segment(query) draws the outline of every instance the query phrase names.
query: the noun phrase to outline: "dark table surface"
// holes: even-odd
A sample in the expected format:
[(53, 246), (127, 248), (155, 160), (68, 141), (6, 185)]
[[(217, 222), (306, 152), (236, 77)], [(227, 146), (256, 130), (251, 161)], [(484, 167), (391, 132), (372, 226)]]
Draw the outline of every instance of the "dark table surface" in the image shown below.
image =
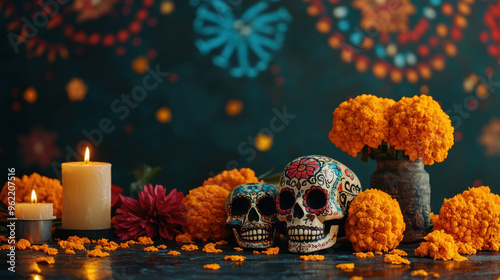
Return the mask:
[[(316, 262), (299, 260), (300, 254), (287, 253), (285, 241), (280, 243), (281, 249), (279, 255), (254, 255), (253, 250), (235, 251), (232, 243), (216, 247), (224, 251), (217, 254), (201, 252), (204, 244), (198, 242), (199, 250), (188, 252), (180, 250), (181, 243), (157, 241), (154, 245), (166, 244), (168, 248), (157, 252), (143, 252), (143, 245), (134, 245), (127, 249), (119, 249), (110, 252), (110, 256), (103, 258), (88, 258), (85, 251), (75, 251), (76, 255), (65, 255), (63, 250), (59, 248), (59, 254), (55, 256), (55, 264), (35, 263), (35, 258), (46, 255), (40, 251), (16, 251), (16, 273), (8, 272), (6, 261), (8, 251), (0, 251), (0, 279), (121, 279), (125, 280), (142, 279), (280, 279), (348, 279), (353, 276), (362, 276), (366, 279), (424, 279), (424, 277), (411, 276), (411, 272), (418, 269), (439, 273), (442, 279), (497, 279), (500, 275), (500, 252), (480, 252), (476, 255), (468, 256), (469, 260), (462, 262), (435, 260), (428, 258), (415, 258), (413, 251), (419, 243), (402, 244), (398, 247), (409, 254), (410, 265), (394, 265), (383, 262), (383, 254), (370, 259), (359, 259), (352, 255), (353, 251), (347, 242), (339, 242), (336, 247), (313, 253), (325, 255), (324, 261)], [(238, 264), (222, 260), (225, 255), (242, 255), (247, 257), (245, 262)], [(345, 272), (335, 267), (338, 263), (355, 263), (354, 272)], [(202, 265), (216, 262), (222, 267), (218, 270), (205, 270)], [(167, 254), (171, 250), (181, 251), (181, 255), (175, 257)], [(96, 244), (86, 245), (86, 249), (93, 249)], [(57, 243), (51, 242), (50, 247), (58, 248)]]

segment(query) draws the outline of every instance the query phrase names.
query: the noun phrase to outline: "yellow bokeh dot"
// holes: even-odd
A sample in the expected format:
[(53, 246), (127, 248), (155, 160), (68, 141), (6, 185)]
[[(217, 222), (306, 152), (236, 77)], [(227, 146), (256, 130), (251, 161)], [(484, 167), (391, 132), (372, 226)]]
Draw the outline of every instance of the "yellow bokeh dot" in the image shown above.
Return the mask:
[(431, 69), (427, 66), (423, 66), (419, 68), (419, 72), (422, 78), (427, 80), (431, 78), (432, 77), (432, 73)]
[(273, 144), (273, 140), (272, 136), (269, 135), (264, 133), (259, 133), (256, 138), (255, 141), (255, 145), (256, 149), (262, 152), (268, 151), (272, 146)]
[(419, 77), (417, 72), (413, 70), (411, 70), (411, 69), (407, 71), (406, 76), (407, 80), (411, 83), (415, 83), (418, 82)]
[(362, 43), (362, 47), (365, 49), (370, 49), (372, 48), (374, 44), (374, 40), (372, 38), (368, 38), (368, 37), (364, 39)]
[(420, 88), (420, 94), (428, 95), (429, 93), (429, 87), (426, 85), (422, 85)]
[(171, 1), (163, 1), (160, 6), (160, 12), (161, 14), (165, 14), (167, 15), (172, 13), (175, 9), (175, 4)]
[(440, 71), (444, 70), (445, 66), (445, 63), (443, 59), (437, 58), (432, 60), (432, 65), (435, 70)]
[(33, 88), (35, 87), (28, 87), (23, 93), (23, 97), (25, 101), (29, 103), (33, 103), (37, 100), (38, 96), (37, 91)]
[(445, 50), (448, 56), (452, 57), (456, 55), (457, 53), (457, 49), (455, 45), (450, 43), (446, 45)]
[(232, 99), (227, 101), (225, 111), (226, 109), (226, 114), (229, 116), (234, 116), (238, 115), (243, 111), (244, 105), (242, 101), (240, 100)]
[(467, 27), (468, 23), (467, 19), (464, 16), (460, 15), (456, 15), (455, 17), (455, 21), (457, 26), (463, 29), (463, 28)]
[(436, 33), (441, 37), (445, 37), (447, 35), (448, 29), (446, 25), (441, 23), (436, 26)]
[(324, 34), (329, 32), (331, 28), (330, 23), (326, 20), (321, 20), (317, 22), (316, 27), (316, 28), (319, 32)]
[(487, 86), (482, 83), (478, 85), (476, 89), (476, 94), (478, 98), (483, 99), (487, 98), (489, 96), (489, 92)]
[(389, 44), (386, 49), (386, 52), (388, 56), (394, 56), (397, 52), (397, 46), (394, 44)]
[(73, 78), (67, 83), (66, 87), (66, 91), (68, 96), (69, 101), (82, 101), (86, 96), (88, 89), (87, 85), (86, 85), (82, 79), (78, 78)]
[(353, 56), (353, 52), (351, 51), (346, 50), (342, 50), (341, 53), (341, 58), (344, 62), (348, 63), (352, 62)]
[(358, 59), (355, 64), (356, 68), (359, 72), (364, 72), (368, 70), (368, 64), (366, 60), (362, 59)]
[(401, 72), (402, 71), (397, 70), (393, 70), (392, 72), (391, 70), (390, 77), (392, 82), (396, 83), (400, 83), (402, 80), (403, 76)]
[(382, 79), (386, 77), (387, 73), (387, 71), (384, 65), (380, 63), (375, 63), (377, 64), (374, 64), (372, 69), (373, 73), (377, 78)]
[(168, 107), (164, 106), (163, 106), (156, 111), (156, 118), (158, 122), (163, 123), (167, 123), (171, 121), (172, 117), (172, 115), (171, 111)]
[(307, 14), (310, 16), (317, 16), (319, 13), (319, 11), (317, 7), (312, 5), (308, 6), (307, 10)]
[(336, 49), (338, 49), (340, 46), (341, 42), (339, 38), (335, 36), (331, 36), (328, 40), (328, 44), (329, 44), (331, 48)]
[(139, 56), (132, 61), (132, 65), (131, 65), (134, 72), (138, 74), (145, 74), (149, 66), (149, 60), (144, 56)]
[(466, 15), (470, 15), (471, 10), (470, 9), (470, 8), (466, 3), (460, 2), (458, 4), (458, 9), (462, 14)]

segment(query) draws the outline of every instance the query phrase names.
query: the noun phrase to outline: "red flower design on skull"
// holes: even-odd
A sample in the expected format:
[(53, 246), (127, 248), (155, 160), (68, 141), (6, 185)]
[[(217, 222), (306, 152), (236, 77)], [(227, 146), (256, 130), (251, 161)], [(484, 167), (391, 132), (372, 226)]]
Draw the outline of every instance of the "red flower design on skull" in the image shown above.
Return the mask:
[(306, 179), (307, 178), (313, 175), (320, 167), (318, 162), (308, 159), (304, 158), (300, 160), (293, 162), (287, 169), (287, 173), (290, 178)]

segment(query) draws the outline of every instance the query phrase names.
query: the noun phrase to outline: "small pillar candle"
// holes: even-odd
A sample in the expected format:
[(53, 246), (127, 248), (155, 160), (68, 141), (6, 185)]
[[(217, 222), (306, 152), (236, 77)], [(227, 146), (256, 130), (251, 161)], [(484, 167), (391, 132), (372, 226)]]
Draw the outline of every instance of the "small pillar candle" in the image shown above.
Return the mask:
[(15, 217), (18, 219), (51, 219), (55, 218), (53, 215), (53, 203), (37, 203), (36, 194), (33, 189), (31, 197), (32, 203), (15, 203)]
[(111, 228), (111, 164), (102, 162), (90, 162), (88, 148), (87, 148), (84, 162), (74, 162), (62, 163), (63, 204), (62, 225), (62, 229), (83, 230), (92, 230), (107, 229)]

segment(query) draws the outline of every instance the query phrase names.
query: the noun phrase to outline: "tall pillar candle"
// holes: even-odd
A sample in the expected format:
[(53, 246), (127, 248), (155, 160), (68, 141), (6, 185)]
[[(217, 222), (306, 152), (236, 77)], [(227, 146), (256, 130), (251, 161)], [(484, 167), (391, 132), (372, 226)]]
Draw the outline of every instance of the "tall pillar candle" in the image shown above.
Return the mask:
[(86, 161), (62, 163), (63, 202), (62, 229), (83, 230), (90, 230), (107, 229), (111, 228), (111, 164), (102, 162), (89, 162), (86, 155)]

